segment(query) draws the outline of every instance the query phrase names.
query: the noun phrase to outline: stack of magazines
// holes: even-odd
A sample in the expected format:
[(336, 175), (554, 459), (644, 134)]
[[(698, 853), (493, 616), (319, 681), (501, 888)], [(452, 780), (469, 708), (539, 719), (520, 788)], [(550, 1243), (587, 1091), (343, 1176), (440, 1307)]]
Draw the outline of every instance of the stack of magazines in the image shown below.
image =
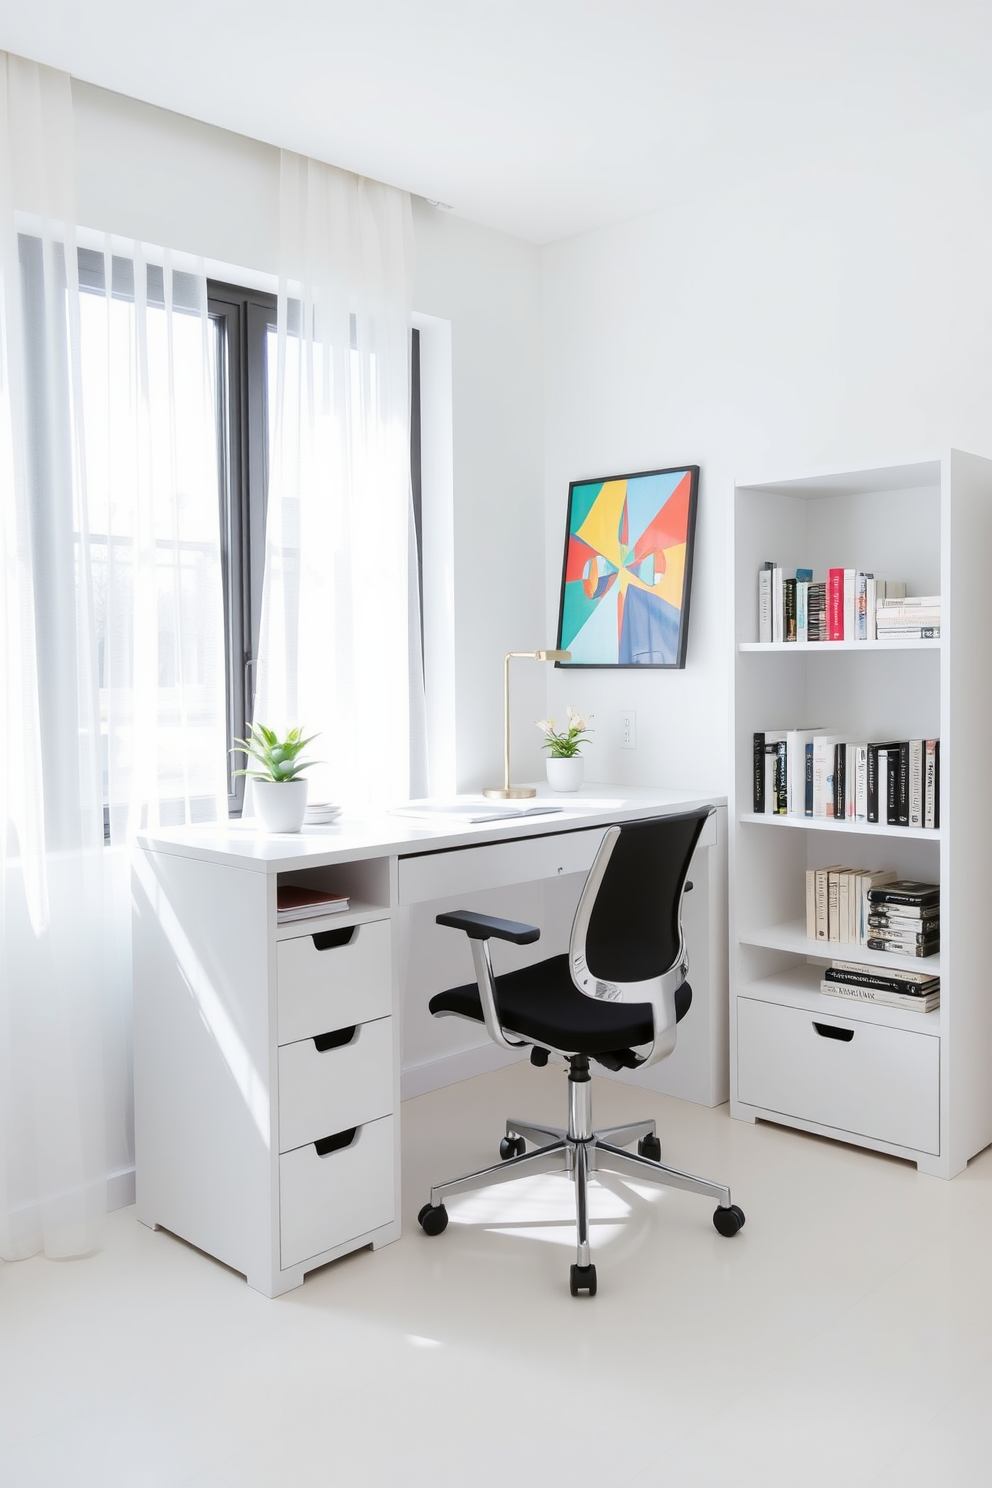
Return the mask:
[(290, 884), (279, 884), (277, 891), (277, 922), (281, 924), (321, 917), (348, 909), (349, 896)]
[(938, 1008), (940, 1003), (940, 977), (925, 973), (862, 965), (856, 962), (834, 961), (824, 973), (820, 986), (821, 993), (855, 1002), (867, 1002), (925, 1013)]

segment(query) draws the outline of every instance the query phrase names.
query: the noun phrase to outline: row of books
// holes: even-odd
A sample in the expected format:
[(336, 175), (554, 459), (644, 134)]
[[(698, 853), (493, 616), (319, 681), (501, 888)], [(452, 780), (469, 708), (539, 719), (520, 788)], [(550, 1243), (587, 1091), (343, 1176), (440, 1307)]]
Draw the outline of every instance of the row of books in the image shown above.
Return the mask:
[(796, 568), (794, 578), (774, 563), (766, 562), (759, 574), (759, 642), (811, 643), (853, 640), (868, 642), (896, 636), (921, 639), (940, 638), (940, 596), (908, 596), (905, 582), (877, 578), (871, 573), (854, 569), (830, 568), (824, 581), (814, 581), (812, 569)]
[(923, 958), (938, 952), (940, 944), (939, 885), (897, 878), (894, 871), (831, 865), (806, 871), (806, 935), (811, 940), (867, 945), (870, 949)]
[(925, 1013), (938, 1008), (940, 1004), (940, 977), (924, 973), (883, 969), (845, 961), (833, 961), (824, 973), (820, 985), (821, 993), (855, 1002), (867, 1002)]
[(937, 830), (940, 824), (940, 739), (892, 741), (862, 741), (822, 729), (754, 732), (753, 738), (753, 811), (757, 814), (785, 815)]

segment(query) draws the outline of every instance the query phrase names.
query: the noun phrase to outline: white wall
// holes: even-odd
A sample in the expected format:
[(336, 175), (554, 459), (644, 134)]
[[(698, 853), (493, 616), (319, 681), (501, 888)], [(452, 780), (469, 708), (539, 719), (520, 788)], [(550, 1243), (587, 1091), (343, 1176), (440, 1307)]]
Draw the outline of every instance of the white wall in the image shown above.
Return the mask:
[[(949, 444), (992, 455), (992, 112), (948, 128), (866, 150), (858, 170), (804, 172), (781, 177), (552, 245), (544, 251), (547, 605), (548, 626), (556, 615), (568, 483), (572, 479), (685, 463), (702, 466), (687, 665), (685, 672), (575, 671), (551, 678), (551, 712), (569, 702), (597, 713), (590, 777), (722, 789), (728, 783), (728, 523), (734, 478), (917, 455)], [(637, 750), (619, 750), (619, 711), (637, 710)]]

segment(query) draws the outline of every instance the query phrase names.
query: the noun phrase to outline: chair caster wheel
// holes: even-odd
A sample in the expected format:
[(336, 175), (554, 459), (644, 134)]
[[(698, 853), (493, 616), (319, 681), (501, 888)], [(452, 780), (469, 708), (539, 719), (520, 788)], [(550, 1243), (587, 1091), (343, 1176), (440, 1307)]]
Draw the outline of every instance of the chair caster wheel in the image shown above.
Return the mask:
[(596, 1265), (580, 1266), (574, 1263), (570, 1269), (570, 1292), (572, 1296), (577, 1296), (583, 1291), (588, 1292), (589, 1296), (595, 1296), (597, 1291)]
[(524, 1155), (526, 1148), (526, 1141), (521, 1136), (513, 1137), (506, 1136), (501, 1140), (499, 1151), (501, 1160), (505, 1161), (517, 1156)]
[(430, 1236), (436, 1236), (443, 1232), (448, 1222), (448, 1213), (443, 1203), (435, 1207), (428, 1203), (423, 1206), (418, 1215), (418, 1221), (426, 1234)]
[(661, 1143), (657, 1135), (650, 1135), (638, 1140), (637, 1149), (639, 1155), (657, 1162), (661, 1161)]
[(735, 1236), (745, 1223), (745, 1215), (738, 1205), (733, 1204), (728, 1207), (718, 1207), (714, 1213), (713, 1218), (714, 1226), (721, 1235), (729, 1238)]

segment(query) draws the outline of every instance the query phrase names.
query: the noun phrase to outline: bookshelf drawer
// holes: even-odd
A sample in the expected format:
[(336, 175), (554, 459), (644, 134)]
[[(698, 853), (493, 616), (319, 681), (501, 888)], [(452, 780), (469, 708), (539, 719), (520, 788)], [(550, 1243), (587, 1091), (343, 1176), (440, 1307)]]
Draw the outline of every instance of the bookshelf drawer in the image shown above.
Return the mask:
[[(382, 919), (318, 934), (303, 934), (277, 943), (278, 1010), (278, 1041), (280, 1045), (311, 1038), (329, 1030), (389, 1016), (391, 1007), (390, 921)], [(347, 935), (345, 943), (335, 943)]]
[[(346, 1043), (318, 1049), (319, 1039), (308, 1038), (279, 1048), (279, 1148), (282, 1153), (333, 1133), (392, 1113), (393, 1102), (392, 1019), (388, 1017), (357, 1026)], [(352, 1031), (347, 1028), (339, 1031), (339, 1037)]]
[(360, 1127), (349, 1145), (320, 1156), (312, 1143), (280, 1156), (280, 1265), (284, 1269), (332, 1249), (391, 1222), (395, 1213), (393, 1117), (387, 1116)]
[(932, 1154), (939, 1153), (939, 1037), (884, 1027), (851, 1018), (830, 1016), (749, 998), (737, 999), (738, 1038), (737, 1051), (739, 1098), (743, 1103), (849, 1133)]

